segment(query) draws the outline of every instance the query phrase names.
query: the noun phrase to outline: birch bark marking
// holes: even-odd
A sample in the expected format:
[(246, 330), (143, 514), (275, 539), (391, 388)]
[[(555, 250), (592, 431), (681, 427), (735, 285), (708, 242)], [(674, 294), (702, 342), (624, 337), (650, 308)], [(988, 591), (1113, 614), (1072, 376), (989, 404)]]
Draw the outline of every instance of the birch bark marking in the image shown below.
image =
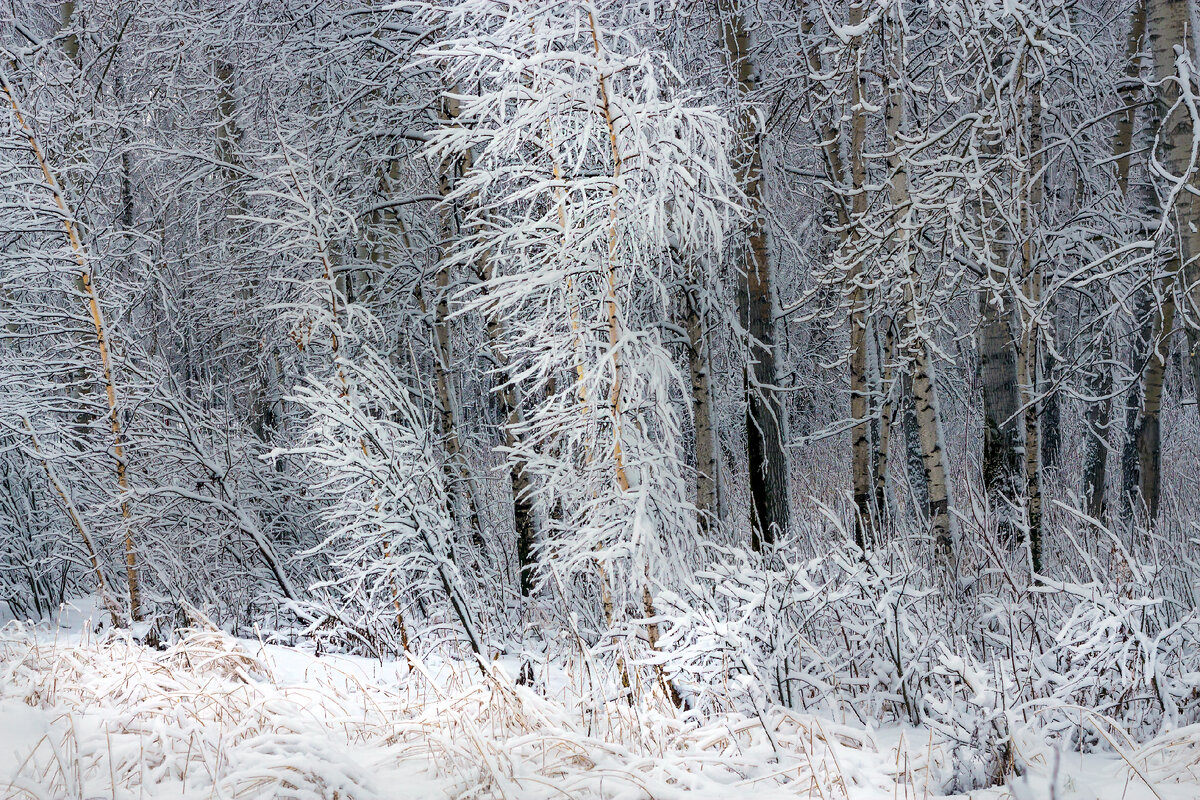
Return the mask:
[[(1200, 379), (1200, 349), (1197, 345), (1197, 320), (1200, 315), (1200, 268), (1195, 259), (1200, 256), (1200, 199), (1188, 190), (1196, 188), (1194, 143), (1195, 127), (1194, 85), (1190, 71), (1193, 66), (1191, 59), (1190, 28), (1192, 3), (1188, 0), (1147, 0), (1146, 9), (1147, 36), (1153, 57), (1157, 85), (1156, 104), (1166, 165), (1183, 184), (1172, 188), (1165, 213), (1173, 217), (1179, 237), (1178, 250), (1171, 257), (1167, 270), (1174, 280), (1182, 280), (1182, 294), (1185, 304), (1183, 321), (1189, 345), (1193, 375)], [(1154, 315), (1153, 342), (1145, 370), (1141, 417), (1135, 440), (1139, 476), (1138, 487), (1151, 523), (1157, 518), (1161, 487), (1161, 402), (1169, 345), (1176, 314), (1174, 287), (1168, 286)], [(1181, 80), (1190, 82), (1186, 92), (1181, 91)]]
[(685, 318), (688, 341), (688, 359), (695, 438), (696, 476), (696, 504), (701, 530), (707, 530), (722, 518), (720, 459), (718, 444), (717, 424), (712, 412), (712, 400), (710, 358), (701, 285), (694, 278), (684, 300), (686, 305)]
[(1141, 421), (1137, 431), (1136, 444), (1139, 469), (1139, 490), (1151, 524), (1157, 517), (1161, 492), (1161, 409), (1171, 332), (1174, 326), (1176, 308), (1175, 303), (1164, 300), (1154, 314), (1154, 326), (1157, 336), (1146, 366), (1145, 372)]
[[(897, 408), (894, 401), (896, 384), (895, 379), (896, 326), (890, 315), (884, 314), (876, 320), (871, 338), (874, 365), (870, 371), (873, 397), (878, 401), (871, 406), (876, 427), (873, 478), (874, 490), (873, 503), (881, 522), (892, 516), (891, 501), (888, 491), (889, 450)], [(881, 344), (879, 327), (884, 327)]]
[[(1027, 506), (1028, 541), (1033, 572), (1040, 574), (1042, 567), (1042, 526), (1041, 465), (1042, 447), (1039, 411), (1044, 410), (1044, 403), (1038, 399), (1039, 379), (1040, 323), (1038, 319), (1042, 297), (1042, 277), (1034, 240), (1034, 231), (1042, 199), (1041, 178), (1042, 160), (1041, 151), (1042, 139), (1040, 130), (1041, 104), (1038, 87), (1033, 87), (1029, 104), (1029, 144), (1027, 158), (1028, 179), (1022, 174), (1022, 193), (1020, 209), (1022, 274), (1024, 279), (1026, 301), (1029, 305), (1029, 315), (1022, 326), (1018, 362), (1018, 378), (1023, 408), (1025, 497)], [(1022, 88), (1027, 81), (1022, 76)]]

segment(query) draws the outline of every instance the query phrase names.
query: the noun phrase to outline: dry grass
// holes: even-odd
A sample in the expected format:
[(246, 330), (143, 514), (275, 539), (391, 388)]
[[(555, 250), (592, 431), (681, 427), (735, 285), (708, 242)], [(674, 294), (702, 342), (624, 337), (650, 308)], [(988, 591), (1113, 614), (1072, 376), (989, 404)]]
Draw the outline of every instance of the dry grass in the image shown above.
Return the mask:
[(286, 665), (274, 663), (268, 652), (210, 629), (195, 630), (163, 652), (114, 636), (97, 640), (52, 641), (46, 634), (12, 626), (0, 633), (0, 719), (15, 718), (21, 706), (41, 725), (41, 735), (20, 743), (15, 774), (0, 774), (0, 791), (11, 798), (354, 798), (405, 797), (539, 798), (727, 796), (843, 798), (893, 796), (893, 781), (863, 764), (884, 762), (863, 733), (777, 708), (759, 718), (728, 715), (699, 724), (680, 719), (665, 703), (604, 702), (565, 690), (561, 698), (549, 699), (510, 681), (498, 668), (483, 682), (475, 670), (443, 665), (435, 678), (420, 662), (396, 681), (369, 680), (329, 659), (290, 655)]
[[(359, 800), (370, 798), (505, 798), (509, 800), (564, 798), (818, 798), (822, 800), (866, 800), (931, 798), (950, 755), (927, 731), (910, 731), (894, 747), (880, 748), (866, 732), (777, 707), (753, 716), (729, 713), (701, 720), (678, 714), (664, 699), (635, 704), (605, 700), (594, 683), (566, 663), (553, 683), (561, 688), (551, 698), (513, 682), (497, 666), (484, 681), (474, 667), (445, 663), (434, 667), (417, 661), (370, 678), (372, 662), (312, 656), (237, 640), (209, 627), (195, 629), (166, 651), (155, 650), (115, 635), (93, 640), (13, 626), (0, 630), (0, 797), (17, 799), (272, 798)], [(1176, 729), (1139, 749), (1128, 740), (1113, 741), (1122, 756), (1110, 762), (1120, 796), (1178, 798), (1200, 785), (1200, 727)], [(1022, 756), (1042, 790), (1029, 794), (997, 788), (979, 793), (978, 797), (1057, 797), (1048, 787), (1070, 785), (1057, 754), (1030, 729), (1020, 736)], [(4, 761), (9, 744), (16, 744), (16, 760)]]

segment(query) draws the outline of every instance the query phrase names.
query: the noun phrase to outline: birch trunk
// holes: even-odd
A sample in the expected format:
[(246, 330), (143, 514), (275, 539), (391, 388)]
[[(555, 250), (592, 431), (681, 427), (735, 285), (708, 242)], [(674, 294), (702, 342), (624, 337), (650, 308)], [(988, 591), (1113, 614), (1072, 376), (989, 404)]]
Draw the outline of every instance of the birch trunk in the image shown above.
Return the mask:
[[(1085, 412), (1086, 450), (1084, 460), (1084, 486), (1082, 494), (1089, 516), (1101, 521), (1107, 510), (1106, 484), (1109, 454), (1108, 432), (1112, 422), (1113, 389), (1111, 372), (1107, 365), (1112, 357), (1112, 343), (1110, 334), (1105, 330), (1097, 352), (1100, 363), (1094, 371), (1088, 385), (1092, 398)], [(1116, 158), (1117, 189), (1122, 199), (1128, 196), (1131, 155), (1136, 118), (1136, 99), (1130, 89), (1121, 93), (1125, 108), (1118, 118), (1117, 128), (1113, 141), (1113, 154)], [(1139, 1), (1132, 11), (1126, 42), (1126, 56), (1125, 75), (1131, 84), (1139, 76), (1141, 69), (1138, 53), (1145, 31), (1146, 17), (1145, 4)]]
[[(473, 541), (481, 553), (485, 545), (472, 475), (461, 446), (459, 432), (462, 417), (454, 384), (448, 303), (450, 288), (449, 261), (443, 256), (439, 261), (436, 277), (437, 294), (433, 317), (431, 321), (433, 336), (433, 364), (444, 446), (446, 451), (447, 486), (456, 515), (465, 521)], [(449, 250), (460, 233), (461, 219), (456, 205), (443, 202), (442, 220), (443, 253)], [(470, 154), (466, 153), (457, 163), (442, 165), (439, 176), (439, 189), (443, 198), (452, 191), (454, 181), (470, 168)], [(457, 100), (445, 98), (442, 115), (445, 120), (457, 119), (459, 114)], [(422, 301), (422, 311), (427, 312)]]
[[(1189, 356), (1197, 395), (1200, 400), (1200, 316), (1200, 196), (1192, 192), (1200, 190), (1192, 157), (1193, 139), (1200, 131), (1193, 130), (1193, 123), (1186, 102), (1171, 110), (1181, 97), (1177, 60), (1184, 59), (1192, 71), (1197, 67), (1193, 42), (1193, 0), (1146, 0), (1147, 33), (1158, 83), (1157, 106), (1162, 125), (1163, 161), (1177, 178), (1184, 178), (1188, 186), (1181, 188), (1171, 209), (1179, 239), (1179, 256), (1172, 261), (1170, 271), (1182, 283), (1180, 290), (1182, 301), (1181, 321), (1189, 342)], [(1194, 98), (1197, 88), (1195, 75), (1185, 75), (1189, 83), (1187, 94)], [(1163, 319), (1168, 315), (1164, 302)], [(1163, 336), (1170, 330), (1163, 327)]]
[(1087, 383), (1091, 397), (1085, 411), (1085, 423), (1086, 447), (1083, 465), (1083, 499), (1088, 516), (1101, 521), (1106, 512), (1106, 485), (1109, 447), (1108, 440), (1112, 402), (1112, 378), (1110, 370), (1112, 350), (1109, 336), (1105, 332), (1096, 352), (1096, 361)]
[[(618, 230), (617, 221), (620, 184), (624, 163), (618, 141), (615, 117), (609, 98), (608, 84), (604, 72), (597, 67), (599, 95), (608, 132), (613, 161), (612, 196), (608, 235), (608, 262), (606, 312), (608, 327), (608, 341), (612, 362), (612, 382), (608, 400), (613, 423), (613, 458), (617, 485), (622, 493), (629, 492), (631, 484), (627, 473), (622, 445), (623, 436), (622, 375), (619, 346), (622, 337), (621, 320), (618, 312), (616, 289), (617, 283), (615, 255), (618, 247)], [(660, 633), (656, 619), (657, 613), (654, 605), (648, 559), (643, 564), (642, 598), (647, 642), (651, 651), (657, 653)], [(684, 708), (684, 700), (675, 684), (669, 679), (661, 662), (656, 662), (654, 668), (657, 682), (665, 697), (677, 708)], [(599, 60), (602, 56), (602, 48), (594, 14), (590, 11), (588, 15), (595, 54)], [(625, 665), (621, 664), (621, 672), (626, 675)]]
[[(847, 277), (850, 288), (849, 334), (850, 412), (854, 425), (851, 429), (853, 492), (856, 514), (855, 540), (859, 547), (866, 548), (873, 536), (877, 511), (872, 504), (874, 467), (870, 433), (870, 387), (868, 379), (869, 340), (865, 288), (859, 279), (863, 268), (860, 258), (856, 257)], [(865, 168), (863, 154), (866, 132), (866, 114), (864, 109), (863, 80), (856, 69), (852, 72), (853, 94), (849, 145), (850, 175), (853, 191), (851, 206), (851, 226), (846, 233), (850, 251), (857, 240), (855, 224), (866, 211)], [(862, 16), (862, 6), (856, 2), (850, 9), (850, 25), (858, 24)]]
[(1134, 333), (1132, 359), (1136, 378), (1128, 389), (1125, 399), (1125, 420), (1121, 467), (1121, 494), (1123, 519), (1128, 520), (1132, 518), (1140, 504), (1140, 463), (1138, 443), (1143, 407), (1145, 373), (1156, 349), (1156, 316), (1153, 293), (1150, 287), (1142, 287), (1135, 303), (1135, 319), (1141, 321)]
[(1021, 425), (1017, 349), (1010, 325), (1010, 310), (1001, 306), (1001, 298), (985, 287), (980, 296), (979, 373), (984, 405), (983, 480), (989, 501), (998, 518), (1001, 536), (1011, 542), (1015, 541), (1016, 528), (1012, 507), (1021, 495), (1022, 459)]
[[(870, 387), (873, 448), (873, 507), (881, 523), (890, 517), (892, 509), (889, 499), (887, 481), (890, 441), (892, 432), (893, 394), (894, 328), (891, 320), (884, 314), (871, 329), (869, 335), (873, 356), (869, 373)], [(880, 325), (885, 328), (884, 341), (880, 345), (878, 329)]]
[(1164, 383), (1170, 347), (1170, 335), (1174, 325), (1175, 303), (1165, 299), (1155, 314), (1154, 328), (1157, 333), (1155, 344), (1145, 368), (1142, 409), (1136, 440), (1139, 481), (1138, 488), (1150, 522), (1156, 520), (1159, 506), (1161, 490), (1161, 411)]
[[(979, 374), (983, 403), (983, 445), (982, 478), (989, 505), (997, 516), (999, 536), (1010, 545), (1015, 545), (1018, 525), (1013, 513), (1023, 493), (1024, 476), (1019, 343), (1012, 329), (1013, 315), (1011, 292), (1008, 288), (1009, 234), (988, 192), (984, 191), (980, 202), (986, 246), (990, 252), (984, 283), (979, 290), (980, 323), (979, 328)], [(1000, 131), (986, 131), (981, 153), (990, 160), (997, 156), (996, 138), (1004, 134)], [(1004, 69), (1003, 63), (993, 62), (993, 69)], [(999, 98), (988, 96), (989, 101), (998, 102)]]
[[(943, 453), (943, 439), (930, 351), (921, 307), (920, 278), (914, 262), (910, 239), (911, 207), (907, 166), (901, 154), (899, 135), (904, 116), (903, 95), (895, 89), (889, 92), (885, 114), (889, 151), (889, 200), (893, 210), (895, 250), (901, 260), (900, 269), (904, 281), (905, 341), (909, 342), (907, 357), (911, 368), (912, 418), (921, 457), (923, 480), (919, 482), (939, 559), (949, 561), (953, 556), (953, 535), (949, 516), (950, 498)], [(897, 46), (895, 69), (899, 70), (902, 51)]]
[(1021, 254), (1026, 300), (1031, 310), (1022, 326), (1018, 377), (1023, 408), (1025, 497), (1027, 513), (1027, 535), (1033, 572), (1040, 574), (1042, 569), (1042, 531), (1041, 462), (1042, 448), (1040, 424), (1044, 401), (1038, 398), (1041, 339), (1039, 315), (1041, 311), (1042, 291), (1042, 278), (1035, 239), (1042, 196), (1040, 172), (1042, 168), (1041, 105), (1039, 91), (1036, 87), (1031, 92), (1029, 117), (1028, 168), (1031, 178), (1025, 182), (1021, 207), (1022, 246)]
[(701, 530), (708, 531), (714, 523), (722, 518), (720, 481), (721, 477), (716, 422), (712, 412), (712, 399), (709, 352), (700, 287), (694, 280), (686, 295), (686, 327), (688, 338), (688, 357), (692, 407), (695, 435), (696, 481), (696, 505)]
[[(1043, 473), (1057, 468), (1060, 463), (1062, 440), (1062, 412), (1061, 397), (1056, 388), (1057, 362), (1048, 347), (1040, 357), (1040, 372), (1038, 376), (1038, 392), (1041, 397), (1039, 413), (1041, 438), (1041, 465)], [(1057, 324), (1051, 299), (1049, 326), (1051, 341), (1057, 341)]]
[[(534, 591), (535, 566), (536, 526), (530, 483), (524, 461), (516, 460), (509, 467), (509, 478), (514, 524), (519, 587), (523, 597), (529, 597)], [(503, 336), (503, 323), (493, 314), (487, 319), (488, 354), (505, 383), (496, 391), (505, 421), (503, 433), (506, 448), (513, 453), (518, 442), (516, 432), (523, 422), (519, 390), (508, 371), (508, 362), (500, 346)], [(476, 264), (477, 277), (483, 286), (489, 285), (492, 279), (491, 261), (484, 255)]]
[(99, 558), (90, 534), (82, 516), (75, 505), (68, 490), (60, 480), (48, 457), (43, 451), (37, 436), (29, 420), (22, 415), (21, 420), (29, 434), (34, 452), (41, 464), (48, 480), (63, 504), (68, 517), (78, 532), (97, 584), (96, 588), (103, 606), (109, 612), (111, 621), (114, 626), (119, 626), (119, 607), (111, 597)]
[(929, 484), (916, 409), (915, 394), (911, 375), (907, 370), (900, 373), (898, 391), (902, 426), (905, 442), (905, 466), (910, 488), (912, 501), (919, 517), (925, 523), (930, 522), (929, 505)]
[[(1172, 108), (1181, 96), (1177, 61), (1193, 51), (1189, 37), (1191, 5), (1190, 0), (1146, 0), (1146, 30), (1157, 79), (1156, 112), (1161, 124), (1162, 160), (1174, 175), (1191, 186), (1177, 187), (1173, 208), (1167, 209), (1178, 234), (1178, 247), (1167, 265), (1167, 272), (1174, 280), (1182, 280), (1181, 295), (1185, 305), (1183, 322), (1190, 344), (1195, 338), (1196, 311), (1199, 307), (1200, 272), (1194, 260), (1200, 253), (1200, 200), (1187, 190), (1196, 184), (1192, 169), (1192, 125), (1186, 107)], [(1176, 316), (1175, 287), (1167, 286), (1152, 316), (1142, 388), (1140, 417), (1133, 443), (1137, 461), (1137, 488), (1151, 523), (1157, 518), (1161, 487), (1161, 408), (1170, 337)], [(1191, 354), (1193, 372), (1200, 375), (1199, 353)]]
[(749, 212), (744, 269), (740, 270), (739, 315), (749, 334), (749, 354), (745, 382), (747, 408), (746, 427), (749, 485), (752, 499), (751, 547), (756, 550), (769, 546), (788, 531), (790, 514), (787, 460), (783, 444), (783, 410), (776, 391), (776, 371), (773, 325), (773, 290), (763, 198), (761, 136), (757, 114), (747, 104), (757, 88), (758, 74), (750, 52), (750, 40), (743, 18), (731, 0), (722, 0), (717, 3), (722, 21), (724, 50), (742, 102), (736, 164), (738, 178), (746, 197)]
[(125, 567), (130, 606), (130, 616), (133, 621), (142, 620), (141, 597), (138, 561), (133, 536), (128, 498), (129, 491), (123, 433), (120, 421), (118, 400), (110, 354), (107, 329), (93, 279), (91, 265), (84, 250), (73, 216), (32, 130), (26, 121), (15, 93), (6, 75), (0, 73), (0, 83), (14, 112), (15, 120), (40, 168), (60, 214), (66, 237), (78, 269), (78, 284), (84, 296), (93, 327), (99, 359), (100, 377), (105, 389), (109, 412), (110, 426), (113, 437), (113, 452), (120, 507), (124, 530)]

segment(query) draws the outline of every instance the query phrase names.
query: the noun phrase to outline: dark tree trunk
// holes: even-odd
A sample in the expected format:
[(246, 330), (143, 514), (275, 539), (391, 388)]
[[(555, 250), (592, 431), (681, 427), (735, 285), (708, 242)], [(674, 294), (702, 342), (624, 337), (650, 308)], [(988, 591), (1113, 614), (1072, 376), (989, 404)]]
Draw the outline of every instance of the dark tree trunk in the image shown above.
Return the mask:
[(922, 520), (928, 521), (930, 498), (930, 490), (928, 476), (926, 472), (911, 379), (906, 371), (900, 377), (900, 396), (902, 404), (902, 415), (906, 457), (905, 465), (914, 505)]
[(983, 483), (989, 500), (1000, 521), (999, 532), (1011, 542), (1015, 542), (1016, 526), (1012, 508), (1022, 495), (1023, 455), (1019, 388), (1016, 347), (1007, 318), (1008, 310), (999, 308), (991, 293), (986, 290), (981, 298), (980, 375), (983, 396), (984, 416)]
[(1097, 362), (1089, 376), (1087, 383), (1090, 398), (1085, 411), (1085, 425), (1086, 447), (1083, 465), (1083, 496), (1084, 506), (1089, 516), (1102, 522), (1106, 511), (1106, 487), (1108, 452), (1109, 448), (1108, 439), (1112, 402), (1111, 347), (1109, 335), (1105, 332), (1097, 353)]
[[(742, 276), (739, 295), (740, 317), (749, 337), (748, 361), (745, 380), (748, 471), (752, 502), (751, 547), (756, 550), (775, 542), (789, 527), (788, 471), (782, 436), (783, 410), (775, 389), (777, 379), (773, 329), (773, 296), (765, 213), (762, 195), (762, 167), (761, 134), (758, 115), (746, 104), (740, 118), (740, 138), (736, 160), (739, 181), (745, 194), (748, 209), (747, 246), (743, 253), (744, 262), (738, 272)], [(757, 87), (757, 77), (750, 51), (750, 38), (738, 10), (719, 2), (726, 55), (741, 97), (747, 104)]]

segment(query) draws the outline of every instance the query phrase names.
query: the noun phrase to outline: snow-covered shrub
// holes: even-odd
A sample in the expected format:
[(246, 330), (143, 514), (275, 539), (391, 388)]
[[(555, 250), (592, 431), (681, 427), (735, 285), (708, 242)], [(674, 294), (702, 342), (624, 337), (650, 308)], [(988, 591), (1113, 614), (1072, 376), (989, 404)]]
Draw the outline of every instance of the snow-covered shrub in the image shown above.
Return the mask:
[(794, 707), (817, 707), (838, 713), (849, 711), (860, 718), (921, 720), (922, 698), (936, 664), (936, 631), (930, 624), (936, 591), (925, 586), (916, 570), (890, 566), (886, 551), (866, 556), (850, 543), (823, 557), (790, 560), (785, 545), (768, 557), (739, 548), (712, 546), (703, 549), (709, 561), (689, 586), (689, 593), (663, 593), (664, 613), (669, 619), (662, 642), (672, 671), (701, 698), (720, 698), (719, 703), (739, 702), (729, 695), (728, 680), (735, 677), (745, 689), (744, 700), (760, 695), (768, 701)]
[[(1057, 607), (1048, 635), (1052, 637), (1041, 652), (1029, 653), (1029, 690), (1034, 699), (1086, 708), (1126, 730), (1134, 739), (1145, 740), (1163, 731), (1200, 721), (1200, 619), (1192, 612), (1171, 623), (1162, 611), (1167, 600), (1148, 593), (1128, 593), (1100, 584), (1079, 585), (1062, 582), (1047, 582), (1053, 605)], [(1071, 730), (1078, 747), (1088, 747), (1098, 742), (1099, 734), (1088, 730), (1092, 726), (1086, 718), (1079, 730)], [(1068, 709), (1058, 716), (1058, 726), (1070, 726), (1072, 714)]]
[(22, 457), (23, 452), (0, 428), (0, 449), (6, 440), (13, 451), (8, 453), (0, 452), (0, 602), (5, 610), (0, 616), (15, 619), (46, 619), (67, 597), (95, 590), (94, 580), (89, 582), (86, 571), (72, 568), (76, 553), (82, 550), (82, 543), (69, 538), (72, 533), (52, 494), (44, 473), (31, 459)]
[(287, 452), (305, 459), (309, 493), (319, 505), (329, 533), (308, 555), (320, 554), (329, 564), (329, 576), (312, 588), (328, 596), (338, 628), (378, 654), (408, 650), (415, 632), (435, 632), (449, 625), (460, 627), (450, 638), (464, 637), (474, 652), (483, 654), (476, 621), (480, 616), (461, 589), (461, 579), (453, 555), (453, 525), (444, 483), (445, 477), (431, 421), (385, 361), (365, 347), (356, 361), (338, 360), (336, 379), (321, 381), (315, 378), (298, 388), (294, 400), (310, 414), (309, 430), (299, 445)]
[[(947, 757), (932, 770), (930, 777), (932, 783), (948, 793), (961, 793), (1002, 783), (1013, 773), (1014, 756), (1009, 734), (1009, 710), (1006, 705), (1016, 694), (1015, 687), (1003, 683), (1007, 678), (1001, 669), (999, 674), (976, 662), (972, 656), (954, 654), (943, 644), (930, 687), (924, 697), (923, 715)], [(961, 651), (968, 652), (968, 647), (960, 646)]]

